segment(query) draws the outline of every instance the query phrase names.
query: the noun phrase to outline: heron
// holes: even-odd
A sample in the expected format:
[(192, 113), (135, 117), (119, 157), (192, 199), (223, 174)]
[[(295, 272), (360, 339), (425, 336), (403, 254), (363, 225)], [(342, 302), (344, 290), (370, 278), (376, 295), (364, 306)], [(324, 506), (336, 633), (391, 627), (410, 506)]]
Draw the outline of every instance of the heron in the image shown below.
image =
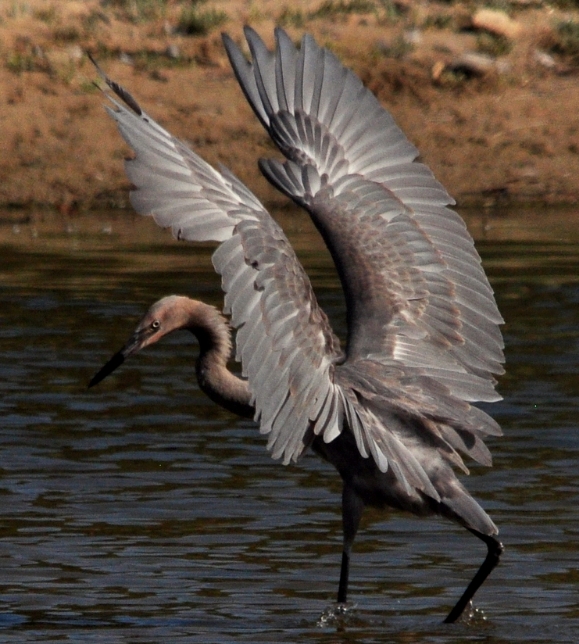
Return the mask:
[[(223, 33), (224, 48), (246, 100), (285, 159), (259, 159), (259, 169), (276, 188), (308, 212), (330, 252), (344, 292), (347, 330), (344, 343), (336, 336), (285, 233), (251, 191), (224, 166), (212, 167), (146, 113), (132, 95), (97, 67), (112, 105), (106, 107), (135, 156), (124, 165), (133, 189), (130, 196), (133, 207), (182, 240), (218, 242), (211, 261), (221, 277), (224, 300), (223, 311), (184, 296), (171, 295), (154, 304), (144, 316), (128, 342), (89, 382), (91, 387), (113, 372), (125, 359), (177, 329), (188, 329), (200, 344), (195, 373), (201, 388), (216, 404), (258, 423), (272, 456), (286, 464), (296, 461), (309, 448), (336, 468), (343, 482), (342, 501), (343, 543), (337, 602), (347, 603), (351, 552), (364, 507), (391, 508), (423, 516), (442, 516), (462, 526), (487, 545), (485, 560), (444, 621), (456, 622), (499, 561), (503, 549), (495, 524), (458, 478), (457, 471), (468, 473), (463, 457), (491, 466), (491, 455), (483, 440), (503, 433), (496, 421), (473, 403), (498, 401), (496, 376), (503, 373), (502, 319), (475, 245), (461, 217), (451, 208), (455, 203), (427, 166), (417, 160), (418, 152), (370, 90), (328, 50), (306, 34), (297, 48), (284, 30), (276, 28), (273, 52), (251, 27), (244, 28), (249, 58), (229, 35)], [(241, 376), (227, 369), (234, 345)]]

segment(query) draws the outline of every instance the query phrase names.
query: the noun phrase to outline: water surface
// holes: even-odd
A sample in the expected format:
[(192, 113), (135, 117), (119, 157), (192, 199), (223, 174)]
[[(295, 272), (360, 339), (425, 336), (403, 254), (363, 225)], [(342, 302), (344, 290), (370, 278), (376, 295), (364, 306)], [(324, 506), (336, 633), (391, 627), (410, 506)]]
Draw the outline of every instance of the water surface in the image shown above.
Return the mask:
[[(311, 454), (289, 468), (271, 460), (256, 426), (217, 408), (199, 392), (193, 377), (195, 342), (187, 333), (176, 334), (131, 360), (94, 390), (85, 389), (90, 376), (125, 342), (140, 315), (160, 296), (177, 292), (220, 305), (219, 279), (210, 268), (211, 248), (180, 245), (147, 220), (124, 212), (65, 218), (54, 215), (6, 213), (0, 226), (0, 389), (0, 639), (4, 642), (318, 642), (323, 643), (372, 642), (576, 642), (579, 631), (579, 212), (543, 210), (491, 214), (465, 213), (506, 319), (507, 371), (499, 386), (505, 400), (491, 407), (506, 436), (490, 441), (494, 468), (474, 467), (465, 482), (499, 525), (506, 549), (503, 561), (476, 596), (477, 613), (465, 623), (448, 626), (439, 624), (483, 560), (485, 548), (467, 532), (441, 519), (419, 519), (398, 513), (367, 511), (356, 544), (349, 592), (355, 606), (344, 617), (329, 617), (337, 586), (341, 544), (338, 475)], [(339, 334), (344, 334), (342, 297), (330, 262), (307, 220), (292, 213), (281, 217)]]

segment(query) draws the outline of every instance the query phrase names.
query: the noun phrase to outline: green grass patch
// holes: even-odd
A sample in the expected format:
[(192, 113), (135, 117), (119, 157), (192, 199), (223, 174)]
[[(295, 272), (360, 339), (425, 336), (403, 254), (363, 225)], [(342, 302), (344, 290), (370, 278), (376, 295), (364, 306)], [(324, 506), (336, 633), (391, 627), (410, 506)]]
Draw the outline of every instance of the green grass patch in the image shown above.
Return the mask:
[(550, 48), (551, 52), (570, 57), (576, 60), (579, 60), (579, 23), (571, 20), (564, 20), (557, 24), (554, 31), (554, 41)]
[(284, 8), (278, 17), (278, 24), (281, 26), (286, 27), (303, 28), (306, 21), (306, 17), (301, 9), (295, 9), (288, 7), (284, 7)]
[(223, 11), (212, 8), (202, 9), (203, 0), (196, 0), (188, 7), (184, 7), (178, 22), (177, 27), (178, 32), (190, 36), (198, 36), (205, 35), (215, 28), (220, 26), (228, 20), (228, 15)]
[(511, 41), (504, 36), (487, 32), (481, 32), (477, 37), (477, 50), (482, 53), (495, 57), (498, 57), (506, 55), (511, 52), (512, 45)]
[(164, 17), (170, 0), (102, 0), (102, 6), (115, 9), (119, 16), (125, 19), (136, 23), (139, 22), (154, 20)]
[(318, 8), (308, 14), (312, 18), (330, 18), (335, 16), (351, 14), (364, 14), (376, 12), (377, 5), (373, 0), (325, 0)]

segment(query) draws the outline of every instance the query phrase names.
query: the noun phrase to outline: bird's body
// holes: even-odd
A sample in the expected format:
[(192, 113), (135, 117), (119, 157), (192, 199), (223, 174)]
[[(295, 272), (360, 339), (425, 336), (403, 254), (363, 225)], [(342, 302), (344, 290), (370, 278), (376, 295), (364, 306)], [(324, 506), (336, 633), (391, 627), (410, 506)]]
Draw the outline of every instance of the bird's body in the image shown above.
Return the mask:
[(127, 174), (137, 189), (131, 195), (134, 207), (184, 239), (220, 241), (212, 261), (222, 277), (226, 311), (235, 330), (236, 357), (242, 364), (242, 379), (226, 370), (232, 346), (230, 325), (214, 307), (175, 295), (156, 303), (143, 318), (129, 344), (109, 361), (90, 383), (94, 385), (122, 363), (125, 357), (177, 329), (188, 329), (198, 337), (200, 349), (196, 372), (201, 389), (219, 404), (236, 414), (257, 419), (274, 457), (296, 461), (308, 446), (338, 469), (343, 481), (344, 546), (338, 601), (346, 601), (350, 552), (364, 506), (391, 507), (421, 515), (441, 514), (465, 527), (487, 544), (489, 555), (446, 621), (455, 621), (498, 561), (502, 549), (494, 523), (459, 481), (452, 467), (466, 470), (459, 451), (488, 466), (491, 457), (482, 439), (501, 434), (498, 425), (471, 402), (497, 400), (494, 375), (502, 372), (501, 318), (472, 241), (461, 219), (445, 206), (453, 201), (424, 165), (414, 162), (417, 153), (372, 94), (328, 52), (306, 36), (299, 52), (280, 29), (276, 31), (278, 51), (272, 55), (252, 29), (245, 32), (254, 61), (250, 64), (227, 36), (223, 39), (237, 78), (256, 114), (288, 161), (262, 160), (259, 167), (274, 185), (308, 210), (332, 254), (345, 292), (348, 331), (344, 350), (319, 306), (308, 278), (283, 232), (248, 189), (224, 168), (217, 172), (147, 116), (129, 94), (105, 76), (108, 84), (130, 109), (114, 101), (118, 109), (110, 111), (137, 156), (127, 164)]

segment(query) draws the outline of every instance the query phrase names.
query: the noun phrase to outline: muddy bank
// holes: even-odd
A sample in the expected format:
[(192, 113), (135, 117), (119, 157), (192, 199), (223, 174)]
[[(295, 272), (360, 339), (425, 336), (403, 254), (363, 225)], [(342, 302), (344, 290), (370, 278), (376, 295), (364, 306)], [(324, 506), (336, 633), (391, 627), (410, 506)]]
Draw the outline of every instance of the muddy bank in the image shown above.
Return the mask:
[(242, 25), (250, 22), (271, 44), (273, 26), (282, 22), (295, 39), (305, 32), (312, 33), (358, 73), (391, 112), (437, 176), (461, 204), (524, 202), (575, 203), (579, 198), (579, 83), (574, 41), (563, 41), (560, 24), (579, 24), (579, 12), (538, 3), (513, 3), (500, 26), (477, 25), (477, 4), (350, 1), (281, 5), (277, 2), (248, 3), (235, 0), (194, 5), (205, 23), (185, 22), (184, 2), (143, 3), (138, 0), (45, 2), (34, 0), (0, 8), (0, 116), (4, 153), (0, 157), (0, 206), (52, 205), (65, 212), (103, 206), (126, 206), (128, 185), (122, 171), (122, 159), (129, 153), (103, 108), (104, 98), (92, 83), (97, 77), (84, 52), (92, 51), (109, 75), (129, 89), (149, 113), (213, 164), (220, 161), (232, 169), (265, 201), (281, 199), (258, 174), (256, 158), (275, 152), (242, 97), (223, 52), (219, 34), (223, 29), (239, 39)]

